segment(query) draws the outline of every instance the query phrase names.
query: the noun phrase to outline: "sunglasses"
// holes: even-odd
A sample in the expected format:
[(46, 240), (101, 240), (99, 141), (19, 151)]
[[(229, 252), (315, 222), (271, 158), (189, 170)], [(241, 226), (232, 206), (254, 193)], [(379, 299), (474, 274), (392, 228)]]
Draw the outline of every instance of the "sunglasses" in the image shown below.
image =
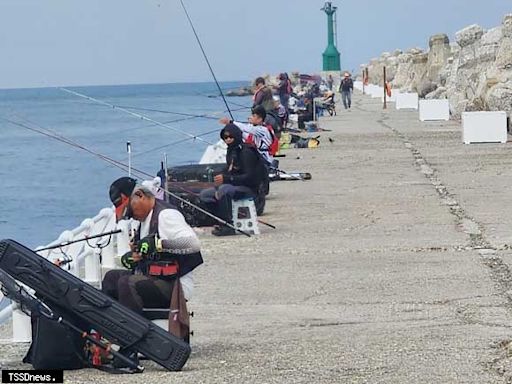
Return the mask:
[(226, 139), (233, 139), (234, 137), (230, 135), (224, 135), (223, 138)]

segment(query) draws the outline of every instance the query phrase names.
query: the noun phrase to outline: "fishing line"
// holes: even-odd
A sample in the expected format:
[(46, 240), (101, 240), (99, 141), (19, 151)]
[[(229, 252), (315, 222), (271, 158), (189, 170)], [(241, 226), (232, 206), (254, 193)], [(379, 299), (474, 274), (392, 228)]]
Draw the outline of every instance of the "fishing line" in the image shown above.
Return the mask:
[(233, 115), (230, 109), (226, 99), (218, 81), (211, 66), (207, 56), (204, 50), (201, 42), (196, 31), (191, 19), (184, 4), (183, 0), (180, 0), (180, 2), (187, 18), (200, 48), (214, 80), (217, 86), (219, 92), (225, 104), (231, 118), (231, 120), (235, 120)]
[(126, 106), (116, 105), (116, 107), (121, 108), (133, 110), (138, 110), (145, 111), (162, 113), (179, 115), (184, 116), (195, 118), (200, 118), (217, 120), (219, 118), (217, 117), (211, 116), (207, 114), (198, 115), (194, 114), (180, 112), (176, 112), (164, 110), (148, 108), (139, 107), (131, 106)]
[[(65, 88), (58, 88), (63, 91), (77, 96), (95, 102), (126, 113), (136, 118), (151, 122), (159, 126), (168, 127), (174, 131), (178, 132), (187, 136), (191, 139), (196, 139), (203, 142), (207, 143), (209, 145), (214, 145), (214, 144), (204, 139), (199, 135), (193, 135), (158, 121), (150, 118), (144, 115), (132, 112), (125, 108), (99, 100), (81, 93), (76, 92)], [(306, 181), (302, 178), (297, 177), (279, 169), (276, 169), (280, 172), (284, 174), (289, 176), (294, 179)]]
[(194, 135), (188, 133), (176, 128), (170, 125), (159, 122), (144, 115), (133, 112), (125, 108), (120, 107), (92, 97), (88, 96), (84, 94), (61, 87), (59, 89), (65, 92), (97, 103), (126, 113), (136, 118), (153, 123), (156, 125), (161, 126), (182, 134), (188, 136), (193, 139), (197, 139), (206, 143), (209, 145), (213, 145), (210, 142)]
[[(0, 116), (1, 119), (15, 125), (43, 135), (48, 137), (65, 143), (74, 147), (82, 150), (107, 162), (118, 168), (122, 169), (123, 171), (127, 171), (128, 167), (127, 165), (97, 152), (93, 151), (78, 143), (59, 134), (54, 133), (48, 129), (44, 128), (33, 122), (29, 122), (39, 128), (34, 128), (27, 125), (2, 116)], [(181, 197), (169, 191), (165, 188), (160, 188), (166, 195), (170, 196), (187, 205), (212, 218), (218, 222), (228, 227), (249, 237), (252, 237), (249, 233), (240, 229), (223, 219), (217, 216)], [(146, 177), (154, 178), (153, 175), (132, 167), (132, 172)], [(179, 186), (177, 187), (188, 193), (193, 193)]]
[[(148, 150), (141, 152), (138, 153), (132, 156), (134, 157), (153, 152), (172, 146), (183, 143), (189, 140), (191, 140), (190, 138), (186, 138), (177, 141)], [(197, 135), (198, 137), (203, 136), (210, 135), (208, 134), (218, 133), (219, 131), (220, 130), (216, 129)]]

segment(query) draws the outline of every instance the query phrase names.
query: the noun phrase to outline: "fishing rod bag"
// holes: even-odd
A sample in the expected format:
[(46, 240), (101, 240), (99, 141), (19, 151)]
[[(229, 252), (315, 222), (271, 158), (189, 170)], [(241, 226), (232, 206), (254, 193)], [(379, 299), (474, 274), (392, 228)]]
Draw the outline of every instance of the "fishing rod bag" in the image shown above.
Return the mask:
[(112, 342), (124, 348), (139, 352), (169, 370), (175, 371), (181, 369), (186, 362), (191, 352), (190, 347), (187, 343), (164, 330), (73, 275), (55, 265), (28, 248), (12, 240), (1, 240), (0, 245), (0, 268), (17, 280), (25, 284), (34, 290), (37, 297), (51, 308), (60, 308), (63, 318), (74, 318), (87, 324)]

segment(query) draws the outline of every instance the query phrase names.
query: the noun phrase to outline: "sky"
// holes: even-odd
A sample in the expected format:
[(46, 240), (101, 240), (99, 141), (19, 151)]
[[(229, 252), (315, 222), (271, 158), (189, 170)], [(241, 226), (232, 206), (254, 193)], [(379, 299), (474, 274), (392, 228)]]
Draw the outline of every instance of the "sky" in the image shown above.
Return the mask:
[[(212, 77), (178, 0), (0, 0), (0, 88), (15, 88), (72, 85), (93, 85), (211, 81)], [(311, 0), (184, 0), (187, 8), (218, 80), (249, 80), (266, 73), (292, 72), (313, 73), (322, 70), (322, 54), (327, 42), (327, 16), (320, 10), (325, 1)], [(414, 47), (427, 47), (429, 35), (446, 32), (452, 41), (456, 31), (475, 23), (487, 29), (500, 25), (504, 15), (512, 12), (512, 0), (335, 0), (332, 4), (338, 7), (338, 47), (341, 53), (342, 69), (353, 70), (383, 52)]]

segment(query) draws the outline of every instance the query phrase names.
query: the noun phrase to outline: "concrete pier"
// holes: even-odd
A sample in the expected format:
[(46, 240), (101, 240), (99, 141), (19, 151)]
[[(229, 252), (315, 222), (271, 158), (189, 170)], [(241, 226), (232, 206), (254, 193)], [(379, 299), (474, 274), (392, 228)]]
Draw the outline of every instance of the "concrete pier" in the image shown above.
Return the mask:
[[(148, 362), (145, 374), (123, 376), (123, 382), (231, 383), (479, 383), (506, 383), (511, 381), (512, 315), (510, 311), (512, 295), (512, 207), (512, 160), (510, 144), (462, 145), (460, 122), (420, 123), (417, 111), (382, 110), (381, 101), (356, 94), (352, 111), (340, 110), (337, 116), (322, 118), (321, 125), (333, 131), (320, 133), (320, 148), (288, 150), (280, 165), (284, 170), (312, 172), (313, 180), (273, 182), (265, 214), (261, 219), (277, 226), (277, 231), (261, 225), (262, 235), (249, 238), (242, 236), (218, 238), (202, 234), (205, 263), (197, 273), (197, 287), (189, 308), (194, 311), (192, 344), (193, 353), (183, 372), (169, 373)], [(116, 382), (120, 378), (90, 369), (65, 373), (66, 383)], [(0, 344), (2, 368), (20, 368), (21, 348)]]

